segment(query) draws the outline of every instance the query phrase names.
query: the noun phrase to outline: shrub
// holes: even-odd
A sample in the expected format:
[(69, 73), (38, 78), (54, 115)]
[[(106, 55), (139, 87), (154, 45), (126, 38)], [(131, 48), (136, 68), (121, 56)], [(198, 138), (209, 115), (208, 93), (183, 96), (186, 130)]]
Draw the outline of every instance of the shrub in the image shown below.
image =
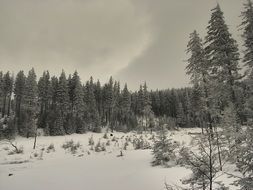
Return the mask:
[(77, 151), (79, 147), (80, 149), (80, 145), (81, 146), (79, 142), (75, 143), (74, 142), (73, 140), (69, 140), (71, 141), (66, 141), (62, 146), (63, 149), (68, 150), (73, 154), (75, 154)]
[(144, 140), (142, 136), (138, 137), (140, 138), (136, 137), (135, 138), (133, 141), (133, 145), (136, 150), (139, 149), (150, 149), (151, 147), (150, 143), (148, 141)]
[(95, 147), (95, 152), (107, 151), (106, 150), (106, 148), (104, 142), (102, 145), (100, 142), (99, 140)]
[(55, 150), (54, 144), (52, 142), (47, 148), (47, 153), (48, 153), (52, 151), (54, 152)]
[(104, 139), (108, 139), (108, 137), (107, 133), (104, 133), (103, 137)]
[(16, 148), (8, 153), (8, 155), (19, 154), (23, 154), (24, 152), (23, 147), (21, 146), (17, 148)]
[(106, 146), (110, 146), (110, 140), (109, 139), (106, 143)]
[(88, 141), (88, 144), (92, 146), (93, 144), (94, 146), (94, 143), (93, 136), (91, 136)]

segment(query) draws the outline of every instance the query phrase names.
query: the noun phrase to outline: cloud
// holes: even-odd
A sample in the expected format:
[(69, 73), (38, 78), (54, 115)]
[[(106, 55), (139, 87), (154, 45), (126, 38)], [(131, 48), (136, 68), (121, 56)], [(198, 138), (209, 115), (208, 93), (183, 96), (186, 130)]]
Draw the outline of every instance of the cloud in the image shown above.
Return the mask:
[(92, 75), (101, 78), (107, 78), (112, 74), (127, 65), (130, 59), (143, 49), (148, 40), (148, 18), (138, 15), (137, 11), (131, 1), (119, 0), (110, 0), (106, 1), (94, 0), (44, 0), (26, 0), (22, 1), (16, 0), (2, 0), (0, 3), (0, 66), (5, 69), (13, 70), (14, 72), (18, 69), (23, 69), (27, 70), (32, 67), (41, 72), (47, 68), (54, 73), (60, 72), (62, 68), (69, 72), (73, 72), (76, 68), (85, 79)]
[[(115, 77), (123, 81), (127, 81), (129, 85), (132, 89), (138, 89), (139, 84), (146, 81), (151, 89), (181, 87), (189, 86), (189, 78), (185, 73), (185, 69), (187, 57), (185, 50), (189, 39), (189, 34), (195, 29), (200, 33), (203, 38), (206, 34), (206, 27), (210, 18), (211, 10), (216, 4), (216, 1), (190, 0), (179, 0), (175, 1), (171, 0), (167, 1), (157, 1), (147, 0), (145, 1), (137, 1), (136, 6), (144, 7), (142, 10), (148, 12), (152, 19), (151, 24), (151, 29), (152, 43), (137, 57), (130, 62), (129, 65), (117, 73)], [(241, 8), (241, 2), (234, 0), (228, 1), (221, 1), (221, 7), (224, 8), (227, 23), (231, 26), (232, 33), (236, 34)], [(238, 40), (238, 36), (234, 35)]]
[[(58, 75), (63, 68), (68, 74), (78, 70), (83, 82), (91, 76), (98, 78), (103, 82), (107, 81), (111, 75), (122, 82), (128, 82), (130, 89), (137, 89), (140, 83), (146, 81), (150, 89), (187, 86), (189, 81), (184, 70), (186, 63), (187, 56), (185, 52), (189, 34), (196, 28), (203, 38), (206, 32), (205, 28), (210, 18), (210, 10), (215, 6), (216, 1), (208, 0), (105, 0), (22, 0), (0, 0), (0, 64), (1, 70), (9, 70), (15, 73), (21, 69), (27, 71), (33, 66), (40, 76), (43, 71), (48, 69), (50, 73)], [(241, 40), (238, 34), (237, 27), (240, 22), (239, 16), (242, 9), (242, 2), (237, 0), (221, 0), (220, 4), (225, 14), (226, 20), (235, 38)]]

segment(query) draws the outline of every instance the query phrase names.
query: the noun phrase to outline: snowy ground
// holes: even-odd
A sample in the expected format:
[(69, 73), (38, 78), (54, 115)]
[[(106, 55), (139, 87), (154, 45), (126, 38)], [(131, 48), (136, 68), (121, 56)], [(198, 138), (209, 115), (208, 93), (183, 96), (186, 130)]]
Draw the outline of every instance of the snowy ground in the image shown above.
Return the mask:
[[(130, 137), (131, 139), (140, 138), (141, 135), (133, 133), (123, 134), (125, 133), (114, 133), (115, 138), (108, 136), (108, 140), (103, 138), (103, 133), (97, 134), (93, 133), (89, 133), (80, 135), (76, 134), (67, 136), (51, 137), (38, 137), (36, 150), (32, 150), (33, 144), (33, 139), (17, 138), (13, 144), (17, 143), (17, 146), (23, 146), (24, 150), (24, 154), (18, 154), (8, 155), (8, 153), (14, 149), (10, 145), (0, 141), (0, 190), (43, 190), (47, 189), (54, 190), (68, 190), (72, 189), (77, 190), (119, 190), (117, 189), (126, 190), (163, 190), (165, 181), (171, 184), (180, 184), (180, 180), (192, 173), (188, 169), (177, 166), (169, 168), (157, 167), (152, 167), (150, 163), (152, 159), (151, 149), (143, 150), (135, 150), (130, 142), (127, 150), (123, 150), (123, 156), (119, 158), (120, 151), (124, 148), (125, 139)], [(192, 140), (187, 130), (182, 130), (174, 133), (173, 138), (181, 143), (187, 144)], [(107, 151), (95, 152), (87, 142), (92, 135), (96, 144), (100, 140), (101, 144), (106, 143), (109, 139), (110, 145), (105, 146)], [(74, 155), (69, 151), (62, 148), (63, 143), (72, 139), (75, 142), (79, 142), (81, 146)], [(55, 151), (47, 151), (47, 146), (54, 143)], [(150, 142), (151, 134), (145, 134), (141, 136)], [(222, 178), (221, 180), (226, 181), (227, 185), (232, 179)]]

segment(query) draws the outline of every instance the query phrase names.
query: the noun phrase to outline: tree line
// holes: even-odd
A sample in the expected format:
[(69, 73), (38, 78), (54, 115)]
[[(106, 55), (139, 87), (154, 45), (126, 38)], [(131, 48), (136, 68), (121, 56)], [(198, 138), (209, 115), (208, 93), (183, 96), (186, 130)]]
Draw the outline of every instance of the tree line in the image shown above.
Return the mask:
[(33, 136), (37, 128), (42, 128), (47, 135), (60, 135), (76, 133), (84, 133), (87, 131), (100, 132), (102, 126), (108, 126), (113, 130), (119, 130), (128, 131), (137, 128), (143, 130), (154, 129), (157, 125), (158, 121), (165, 123), (172, 123), (181, 127), (185, 127), (194, 126), (190, 111), (192, 110), (190, 103), (191, 99), (192, 89), (188, 88), (178, 89), (149, 91), (146, 83), (141, 85), (138, 91), (133, 92), (129, 91), (126, 83), (122, 89), (119, 82), (110, 77), (109, 81), (103, 85), (98, 81), (94, 82), (92, 76), (84, 85), (81, 81), (77, 71), (67, 77), (63, 70), (59, 77), (49, 75), (51, 74), (46, 70), (38, 80), (34, 69), (32, 68), (27, 75), (23, 71), (19, 71), (15, 76), (8, 71), (6, 73), (0, 72), (0, 109), (2, 121), (1, 124), (1, 130), (2, 134), (17, 134), (28, 137)]

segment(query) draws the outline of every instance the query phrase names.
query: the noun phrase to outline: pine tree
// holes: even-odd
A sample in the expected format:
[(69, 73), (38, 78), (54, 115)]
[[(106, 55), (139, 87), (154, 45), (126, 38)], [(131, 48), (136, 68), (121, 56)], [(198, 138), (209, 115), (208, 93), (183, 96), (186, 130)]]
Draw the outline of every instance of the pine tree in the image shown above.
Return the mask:
[(149, 122), (151, 117), (152, 119), (154, 114), (151, 108), (151, 102), (149, 92), (148, 92), (146, 83), (145, 81), (143, 88), (143, 110), (142, 110), (145, 121), (145, 131), (147, 128), (148, 127), (150, 126), (150, 124)]
[(197, 125), (201, 125), (203, 132), (204, 123), (203, 118), (206, 118), (210, 131), (214, 130), (213, 129), (213, 126), (212, 117), (210, 112), (212, 103), (210, 96), (211, 98), (212, 89), (210, 81), (210, 75), (209, 73), (210, 69), (210, 65), (206, 59), (205, 52), (201, 39), (196, 31), (194, 31), (194, 32), (190, 34), (190, 40), (187, 46), (187, 53), (191, 54), (190, 58), (188, 59), (188, 63), (189, 63), (186, 68), (187, 72), (187, 74), (191, 76), (191, 81), (193, 85), (193, 95), (192, 100), (194, 111), (194, 121), (198, 121)]
[(48, 71), (47, 72), (43, 72), (43, 76), (41, 77), (40, 78), (38, 82), (38, 97), (40, 105), (40, 111), (38, 121), (38, 127), (43, 128), (44, 128), (46, 134), (50, 133), (49, 132), (47, 128), (48, 124), (48, 117), (50, 105), (50, 103), (52, 100), (52, 88), (50, 79), (50, 75)]
[(243, 21), (241, 25), (244, 29), (243, 35), (242, 35), (244, 39), (244, 46), (246, 49), (245, 48), (244, 58), (243, 60), (248, 68), (249, 72), (247, 73), (252, 73), (253, 71), (253, 6), (251, 0), (247, 0), (247, 3), (243, 5), (245, 10), (242, 13), (242, 17)]
[(9, 71), (5, 74), (4, 73), (3, 80), (3, 91), (2, 89), (3, 95), (3, 102), (2, 113), (2, 117), (6, 116), (5, 115), (9, 116), (10, 114), (10, 108), (11, 98), (13, 87), (13, 77), (11, 77)]
[(205, 41), (206, 46), (205, 51), (208, 61), (210, 65), (210, 72), (212, 79), (216, 81), (215, 88), (216, 97), (220, 97), (222, 103), (221, 108), (222, 110), (229, 102), (236, 103), (236, 99), (235, 88), (236, 83), (241, 77), (239, 73), (240, 68), (238, 60), (239, 60), (238, 46), (235, 40), (234, 40), (229, 32), (228, 27), (225, 22), (224, 18), (223, 13), (220, 8), (219, 3), (212, 11), (211, 18), (208, 25), (207, 30), (207, 35)]
[(138, 116), (142, 117), (143, 115), (143, 109), (144, 105), (143, 107), (144, 103), (143, 104), (144, 100), (143, 87), (144, 86), (140, 85), (139, 90), (137, 96), (137, 103), (136, 101), (137, 105), (137, 112)]
[(85, 102), (87, 106), (87, 110), (86, 119), (89, 126), (89, 130), (93, 131), (94, 132), (99, 132), (101, 131), (100, 124), (100, 119), (96, 103), (96, 101), (94, 93), (94, 87), (93, 80), (94, 79), (90, 78), (90, 81), (86, 83), (85, 90)]
[(185, 114), (184, 113), (183, 106), (181, 102), (179, 102), (177, 112), (177, 123), (179, 127), (184, 127), (186, 123)]
[(96, 84), (94, 86), (94, 93), (96, 101), (97, 109), (100, 116), (102, 119), (103, 111), (103, 107), (102, 103), (103, 99), (102, 89), (99, 79)]
[(114, 130), (118, 130), (119, 128), (119, 120), (120, 104), (120, 83), (116, 81), (114, 82), (113, 93), (113, 102), (112, 117), (111, 126), (113, 129)]
[(177, 148), (177, 144), (173, 142), (172, 143), (172, 139), (168, 138), (168, 132), (163, 128), (164, 129), (160, 131), (158, 137), (154, 142), (154, 147), (153, 145), (152, 153), (154, 156), (152, 163), (154, 166), (158, 165), (162, 165), (167, 166), (168, 162), (171, 161), (175, 161), (176, 156), (175, 153), (175, 149)]
[(124, 89), (122, 91), (120, 99), (120, 116), (122, 117), (121, 122), (123, 124), (127, 124), (127, 121), (130, 114), (131, 108), (131, 96), (128, 90), (127, 84), (125, 84)]
[(112, 127), (113, 126), (109, 126), (111, 125), (112, 117), (113, 105), (114, 101), (113, 90), (113, 80), (111, 76), (110, 79), (108, 83), (104, 85), (103, 92), (104, 105), (105, 117), (106, 123), (110, 125), (108, 126)]
[(25, 120), (24, 125), (24, 130), (23, 134), (26, 134), (27, 137), (36, 135), (35, 132), (37, 127), (36, 126), (36, 120), (38, 108), (37, 107), (38, 99), (37, 95), (38, 91), (37, 87), (36, 76), (34, 69), (32, 68), (28, 73), (25, 83), (24, 100), (24, 102), (22, 110), (24, 110), (24, 116)]
[(3, 73), (4, 72), (0, 71), (0, 109), (1, 115), (0, 115), (2, 118), (3, 106), (3, 102), (4, 88), (3, 90), (4, 84), (3, 77)]
[(66, 120), (66, 118), (70, 108), (69, 103), (69, 98), (67, 82), (65, 73), (63, 70), (59, 78), (56, 91), (55, 98), (56, 103), (55, 108), (55, 117), (50, 128), (50, 135), (64, 135), (65, 133), (64, 127), (64, 123)]
[(72, 115), (75, 121), (76, 125), (76, 132), (78, 133), (82, 133), (86, 132), (86, 125), (84, 121), (84, 116), (83, 114), (85, 110), (84, 96), (83, 89), (80, 79), (79, 75), (78, 75), (77, 71), (75, 71), (71, 79), (72, 95), (72, 100), (71, 98), (72, 106)]
[(26, 76), (25, 76), (23, 71), (21, 71), (17, 74), (14, 86), (15, 105), (15, 116), (16, 124), (18, 128), (19, 134), (21, 131), (22, 124), (21, 111), (21, 105), (23, 104), (23, 100), (25, 91), (25, 88)]

